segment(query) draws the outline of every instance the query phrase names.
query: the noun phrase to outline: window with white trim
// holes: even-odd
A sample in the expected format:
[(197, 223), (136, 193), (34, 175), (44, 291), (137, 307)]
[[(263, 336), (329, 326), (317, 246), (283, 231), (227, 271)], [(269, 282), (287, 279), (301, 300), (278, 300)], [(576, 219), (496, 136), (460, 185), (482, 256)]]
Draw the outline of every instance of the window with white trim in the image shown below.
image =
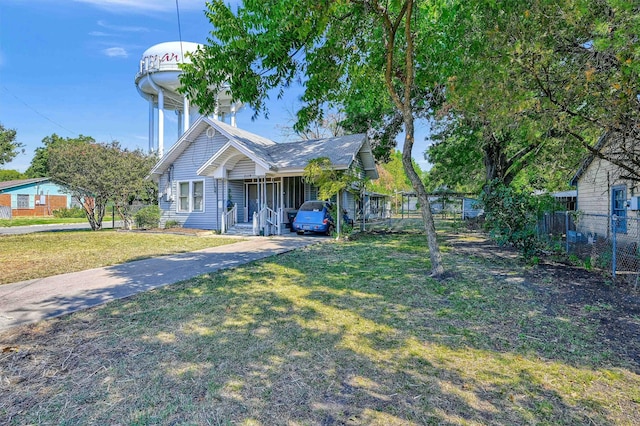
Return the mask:
[(204, 181), (200, 180), (198, 181), (183, 181), (177, 182), (177, 193), (178, 191), (177, 200), (178, 198), (177, 209), (178, 212), (204, 212)]

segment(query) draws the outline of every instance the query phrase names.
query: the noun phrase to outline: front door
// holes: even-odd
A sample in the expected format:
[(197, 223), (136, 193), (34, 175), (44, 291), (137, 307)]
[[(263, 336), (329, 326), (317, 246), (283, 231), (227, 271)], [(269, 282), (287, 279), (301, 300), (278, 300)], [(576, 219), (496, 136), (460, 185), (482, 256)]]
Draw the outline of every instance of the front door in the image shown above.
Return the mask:
[(253, 214), (258, 212), (259, 210), (258, 184), (248, 184), (246, 192), (247, 196), (246, 204), (248, 207), (248, 214), (247, 221), (250, 222), (253, 220)]

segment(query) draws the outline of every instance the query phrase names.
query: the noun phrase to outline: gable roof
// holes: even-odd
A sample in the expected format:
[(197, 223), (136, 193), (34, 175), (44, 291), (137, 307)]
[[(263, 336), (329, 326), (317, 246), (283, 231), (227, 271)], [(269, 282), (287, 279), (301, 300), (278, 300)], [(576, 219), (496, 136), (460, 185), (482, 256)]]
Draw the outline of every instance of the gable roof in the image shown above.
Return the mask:
[(151, 172), (151, 176), (158, 176), (165, 172), (169, 167), (201, 133), (210, 127), (219, 132), (227, 138), (228, 142), (210, 158), (198, 168), (198, 174), (205, 175), (221, 165), (236, 161), (239, 155), (246, 156), (267, 170), (271, 170), (275, 172), (301, 172), (312, 158), (328, 157), (336, 169), (341, 170), (348, 169), (359, 154), (364, 170), (369, 178), (374, 178), (378, 177), (370, 145), (366, 134), (359, 134), (313, 140), (284, 143), (277, 143), (271, 140), (208, 117), (200, 117), (171, 148), (166, 154), (154, 167)]
[(321, 157), (327, 157), (337, 169), (348, 168), (354, 160), (354, 156), (359, 153), (366, 138), (365, 134), (355, 134), (329, 138), (284, 143), (269, 147), (268, 151), (278, 168), (304, 168), (310, 160)]
[(192, 142), (196, 140), (200, 134), (210, 127), (224, 135), (227, 139), (232, 140), (241, 145), (245, 145), (250, 153), (260, 154), (265, 147), (276, 144), (275, 142), (268, 139), (237, 128), (220, 121), (204, 116), (200, 116), (193, 124), (178, 140), (158, 162), (150, 172), (151, 176), (158, 176), (164, 173), (172, 163), (176, 161)]
[(4, 190), (11, 189), (19, 187), (26, 186), (47, 181), (50, 181), (50, 178), (44, 177), (39, 178), (23, 179), (19, 180), (15, 180), (0, 182), (0, 193)]

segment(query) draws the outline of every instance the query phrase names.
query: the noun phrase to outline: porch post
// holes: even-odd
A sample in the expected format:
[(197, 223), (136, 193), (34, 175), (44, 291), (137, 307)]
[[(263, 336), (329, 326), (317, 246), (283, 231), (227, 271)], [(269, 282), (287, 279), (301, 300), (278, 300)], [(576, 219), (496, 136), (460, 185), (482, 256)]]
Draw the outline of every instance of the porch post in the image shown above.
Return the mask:
[(279, 184), (280, 189), (280, 193), (279, 214), (278, 212), (279, 219), (278, 234), (281, 235), (283, 234), (282, 228), (284, 221), (284, 179), (282, 176), (280, 179), (280, 186)]
[(337, 200), (337, 210), (336, 215), (337, 231), (337, 235), (336, 239), (338, 240), (340, 237), (340, 226), (341, 218), (342, 214), (340, 206), (340, 195), (341, 197), (340, 191), (338, 191)]

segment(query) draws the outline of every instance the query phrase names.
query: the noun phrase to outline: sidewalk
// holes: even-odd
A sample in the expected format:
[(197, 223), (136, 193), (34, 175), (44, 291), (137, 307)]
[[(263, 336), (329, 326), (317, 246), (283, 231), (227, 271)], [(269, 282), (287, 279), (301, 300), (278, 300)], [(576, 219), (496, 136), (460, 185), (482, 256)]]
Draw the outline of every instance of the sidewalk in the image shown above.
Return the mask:
[(25, 323), (31, 323), (73, 312), (187, 279), (203, 274), (233, 267), (324, 241), (325, 238), (313, 236), (288, 236), (284, 237), (258, 237), (232, 244), (192, 252), (159, 257), (99, 268), (10, 284), (0, 286), (0, 332)]

